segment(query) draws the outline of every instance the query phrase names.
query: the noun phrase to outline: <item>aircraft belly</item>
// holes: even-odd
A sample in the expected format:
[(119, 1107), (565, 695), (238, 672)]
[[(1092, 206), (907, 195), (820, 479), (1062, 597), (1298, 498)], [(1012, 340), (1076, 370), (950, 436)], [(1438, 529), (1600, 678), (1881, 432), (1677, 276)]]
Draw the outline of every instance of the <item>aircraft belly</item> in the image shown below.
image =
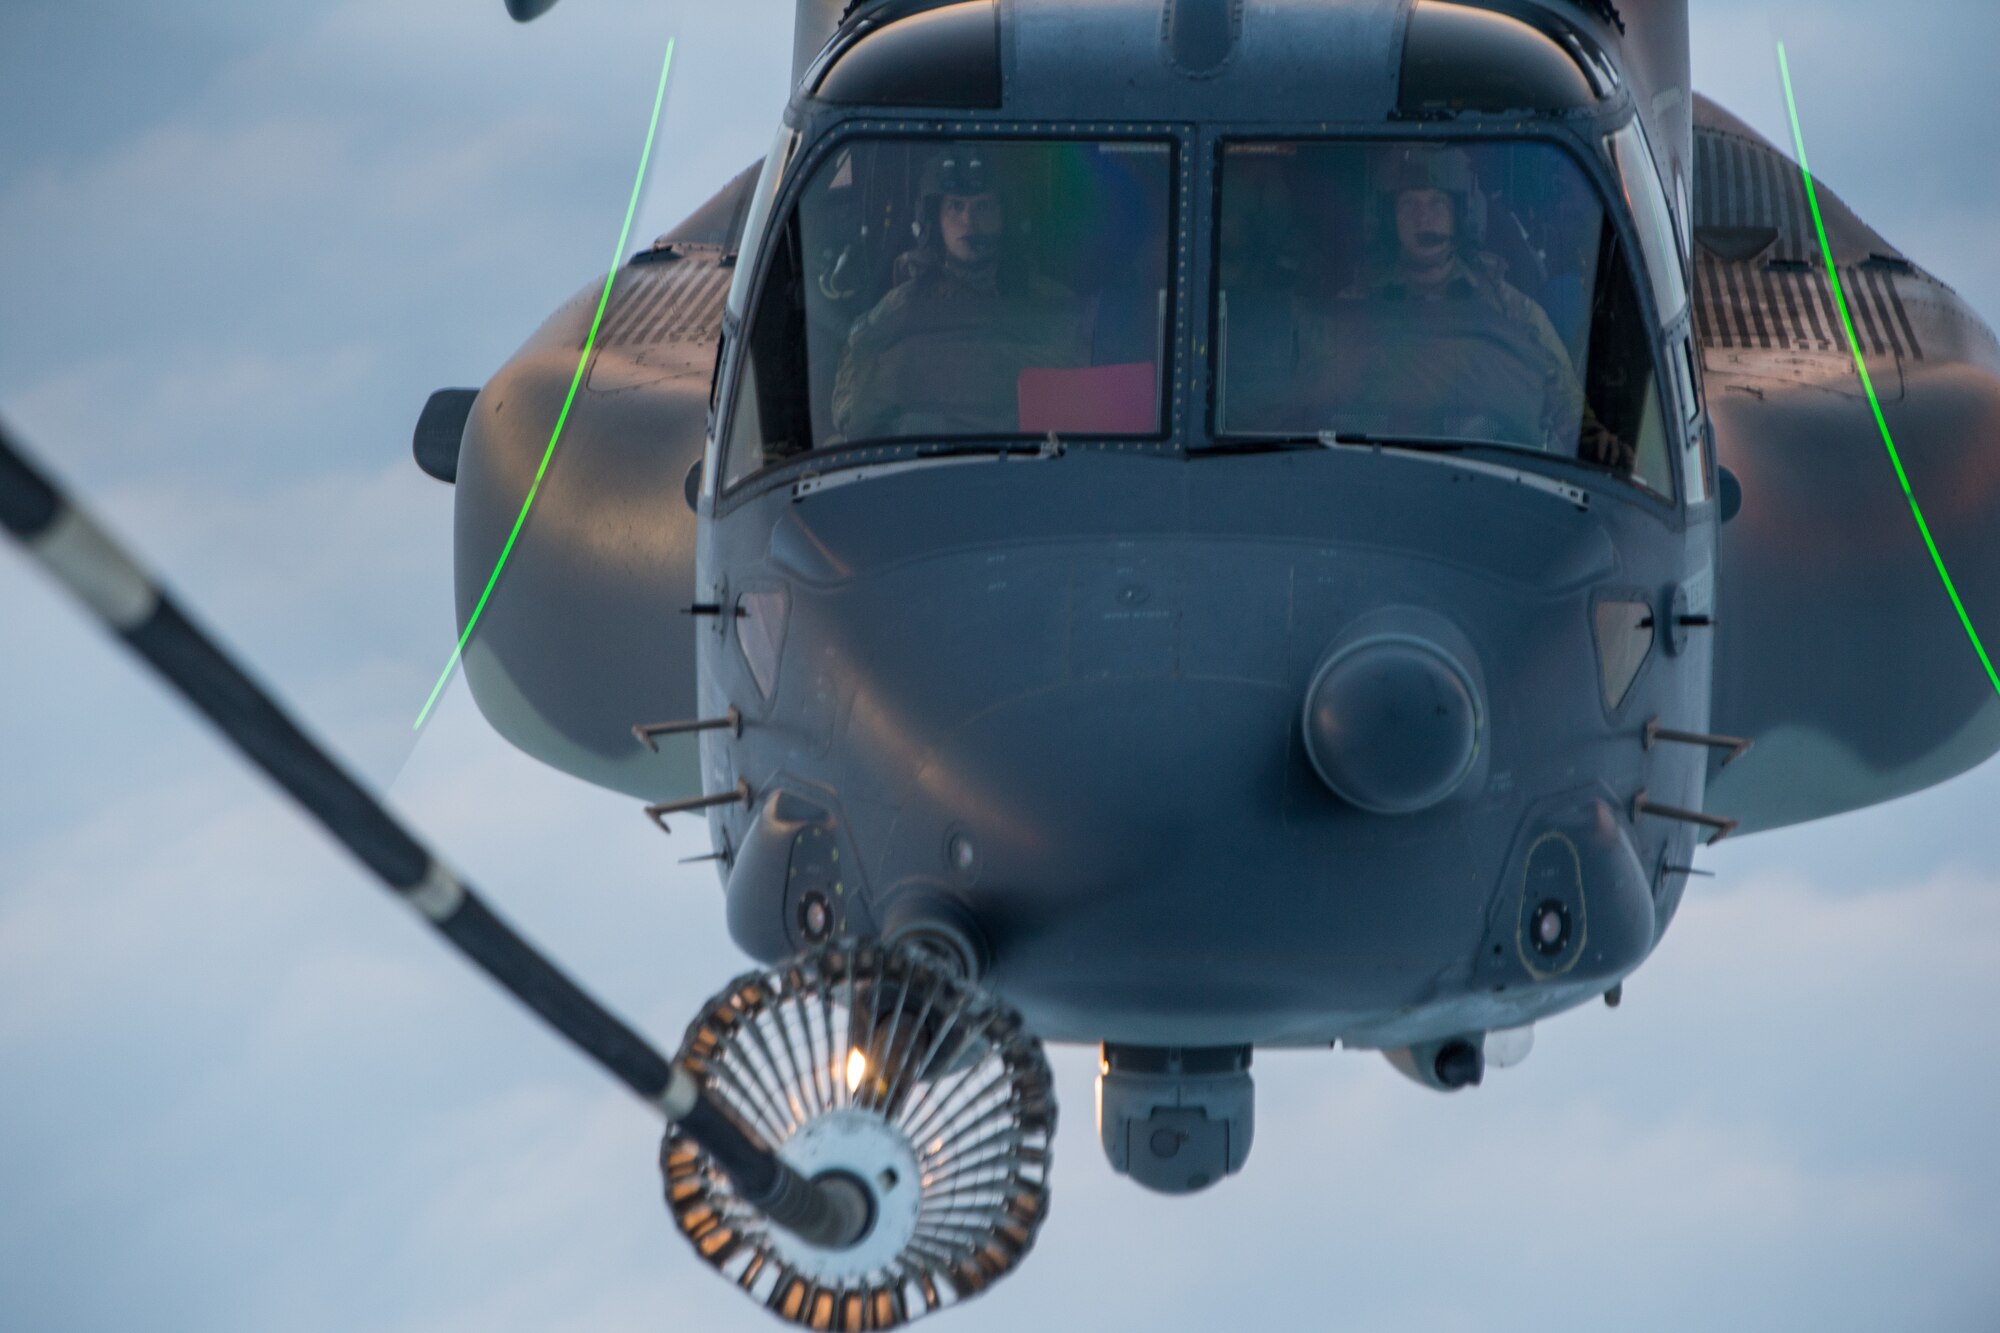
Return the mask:
[[(744, 590), (784, 585), (789, 602), (775, 696), (764, 700), (739, 649), (720, 645), (712, 658), (719, 695), (747, 707), (744, 740), (710, 742), (737, 765), (709, 776), (804, 791), (850, 834), (872, 920), (893, 919), (901, 901), (950, 899), (978, 918), (993, 954), (992, 979), (1049, 1038), (1186, 1044), (1366, 1039), (1398, 1014), (1415, 1023), (1481, 1008), (1525, 1018), (1593, 995), (1644, 957), (1656, 939), (1655, 865), (1690, 840), (1656, 821), (1630, 825), (1632, 792), (1698, 808), (1704, 767), (1698, 754), (1645, 753), (1636, 734), (1649, 713), (1702, 726), (1707, 655), (1651, 656), (1619, 708), (1608, 715), (1595, 678), (1591, 599), (1607, 588), (1650, 600), (1685, 576), (1681, 541), (1620, 511), (1599, 515), (1511, 484), (1466, 483), (1427, 462), (1359, 456), (1257, 460), (1229, 475), (1106, 459), (909, 473), (772, 506), (766, 560), (742, 559)], [(1371, 612), (1417, 607), (1455, 625), (1491, 707), (1472, 778), (1446, 801), (1412, 815), (1376, 816), (1341, 801), (1314, 772), (1300, 741), (1305, 689), (1332, 641)], [(1592, 895), (1607, 894), (1590, 948), (1541, 979), (1522, 972), (1515, 949), (1525, 848), (1558, 817), (1541, 808), (1557, 792)], [(764, 911), (745, 900), (779, 892), (745, 875), (730, 882), (732, 924)], [(1266, 486), (1231, 536), (1229, 493), (1247, 472)], [(737, 940), (776, 956), (805, 942), (750, 924)], [(741, 845), (743, 815), (717, 811), (717, 833)], [(1076, 530), (1131, 518), (1126, 538)]]

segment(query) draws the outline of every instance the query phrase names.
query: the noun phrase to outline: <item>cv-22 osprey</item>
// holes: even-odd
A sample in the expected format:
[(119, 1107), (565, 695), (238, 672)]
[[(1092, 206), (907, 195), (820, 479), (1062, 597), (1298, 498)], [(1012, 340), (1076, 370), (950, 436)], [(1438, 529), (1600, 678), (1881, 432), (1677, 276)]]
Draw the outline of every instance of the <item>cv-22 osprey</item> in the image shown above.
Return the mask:
[[(1854, 365), (1860, 355), (1972, 619), (2000, 625), (2000, 344), (1956, 297), (1820, 188), (1823, 234), (1798, 165), (1689, 87), (1687, 10), (1675, 0), (799, 0), (794, 94), (769, 154), (669, 234), (559, 310), (481, 390), (440, 390), (418, 423), (417, 461), (456, 488), (456, 579), (466, 678), (485, 717), (528, 754), (671, 815), (702, 812), (736, 944), (760, 963), (706, 1007), (669, 1063), (532, 957), (444, 870), (380, 832), (361, 854), (441, 930), (671, 1118), (662, 1160), (671, 1212), (699, 1253), (783, 1318), (819, 1327), (882, 1328), (974, 1295), (1019, 1262), (1044, 1216), (1055, 1108), (1040, 1039), (1101, 1045), (1098, 1132), (1113, 1167), (1159, 1192), (1194, 1192), (1244, 1167), (1256, 1047), (1378, 1048), (1417, 1082), (1451, 1091), (1523, 1056), (1537, 1020), (1619, 990), (1674, 917), (1700, 843), (1831, 815), (1933, 785), (2000, 750), (2000, 708), (1911, 520)], [(137, 609), (103, 595), (95, 603), (168, 670)], [(511, 538), (582, 360), (581, 383), (516, 544)], [(4, 515), (33, 541), (57, 505)]]

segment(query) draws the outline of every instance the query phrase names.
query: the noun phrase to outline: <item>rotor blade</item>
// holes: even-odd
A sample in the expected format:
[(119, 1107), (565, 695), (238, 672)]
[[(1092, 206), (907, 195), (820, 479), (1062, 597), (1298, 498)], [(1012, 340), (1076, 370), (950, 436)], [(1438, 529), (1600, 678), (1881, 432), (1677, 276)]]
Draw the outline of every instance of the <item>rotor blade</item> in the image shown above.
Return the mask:
[(32, 466), (0, 424), (0, 522), (44, 566), (362, 863), (481, 969), (639, 1096), (673, 1119), (687, 1113), (695, 1089), (658, 1052), (565, 975), (494, 913), (312, 739), (176, 605), (119, 545)]

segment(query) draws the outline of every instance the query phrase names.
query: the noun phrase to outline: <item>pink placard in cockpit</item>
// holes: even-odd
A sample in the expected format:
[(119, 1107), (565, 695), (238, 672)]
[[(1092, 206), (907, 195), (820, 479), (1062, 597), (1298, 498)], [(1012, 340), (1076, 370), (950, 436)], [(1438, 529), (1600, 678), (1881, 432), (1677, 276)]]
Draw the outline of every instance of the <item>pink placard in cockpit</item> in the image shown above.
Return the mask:
[(1018, 426), (1022, 432), (1085, 435), (1143, 435), (1157, 432), (1159, 407), (1154, 368), (1150, 361), (1081, 368), (1026, 368), (1017, 377)]

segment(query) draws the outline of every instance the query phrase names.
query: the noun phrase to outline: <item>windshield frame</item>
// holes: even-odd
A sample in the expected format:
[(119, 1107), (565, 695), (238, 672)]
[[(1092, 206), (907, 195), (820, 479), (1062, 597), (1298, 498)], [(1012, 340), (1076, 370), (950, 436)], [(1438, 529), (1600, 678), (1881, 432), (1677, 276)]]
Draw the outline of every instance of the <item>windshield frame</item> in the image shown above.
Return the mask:
[[(1627, 202), (1655, 298), (1655, 322), (1667, 327), (1691, 311), (1693, 296), (1683, 236), (1639, 115), (1603, 135), (1604, 153), (1614, 166), (1613, 176)], [(1676, 308), (1667, 308), (1670, 296)]]
[(743, 276), (745, 299), (740, 320), (733, 321), (712, 437), (718, 515), (768, 490), (832, 469), (967, 453), (1016, 454), (1041, 448), (1047, 433), (869, 439), (814, 447), (731, 479), (727, 475), (737, 415), (736, 391), (749, 353), (751, 328), (777, 260), (776, 236), (793, 223), (802, 196), (818, 174), (850, 146), (871, 141), (933, 140), (943, 143), (978, 139), (1019, 143), (1153, 142), (1167, 149), (1167, 201), (1166, 322), (1158, 370), (1160, 411), (1157, 428), (1147, 436), (1060, 436), (1061, 448), (1179, 457), (1187, 428), (1187, 392), (1190, 327), (1189, 287), (1191, 255), (1188, 216), (1199, 137), (1193, 126), (1171, 121), (1038, 121), (1007, 119), (895, 119), (856, 117), (839, 120), (794, 149), (754, 252), (746, 244), (738, 262), (752, 271)]
[(728, 257), (734, 268), (725, 303), (725, 312), (740, 323), (744, 318), (752, 295), (749, 266), (742, 265), (741, 258), (747, 248), (753, 255), (761, 252), (775, 203), (792, 174), (792, 165), (798, 150), (800, 135), (790, 124), (781, 124), (764, 159), (752, 191), (742, 228)]
[[(1232, 146), (1263, 143), (1453, 146), (1524, 144), (1550, 147), (1564, 154), (1589, 185), (1615, 232), (1625, 271), (1645, 325), (1653, 375), (1654, 408), (1670, 455), (1669, 490), (1657, 490), (1634, 473), (1622, 476), (1606, 467), (1582, 459), (1521, 445), (1485, 440), (1460, 441), (1464, 448), (1527, 464), (1553, 466), (1567, 476), (1583, 475), (1621, 483), (1616, 493), (1643, 497), (1652, 504), (1676, 510), (1682, 507), (1676, 432), (1665, 394), (1671, 391), (1672, 366), (1665, 360), (1668, 323), (1663, 323), (1651, 277), (1639, 267), (1642, 251), (1636, 216), (1623, 204), (1624, 184), (1606, 145), (1610, 136), (1624, 131), (1637, 116), (1626, 105), (1610, 116), (1579, 116), (1533, 123), (1510, 117), (1502, 124), (1460, 118), (1445, 122), (1393, 122), (1377, 125), (1238, 125), (1213, 127), (1206, 137), (1205, 166), (1210, 175), (1206, 206), (1202, 297), (1205, 307), (1205, 347), (1200, 351), (1203, 439), (1187, 444), (1190, 456), (1245, 454), (1265, 449), (1297, 448), (1320, 437), (1313, 431), (1226, 432), (1220, 429), (1222, 329), (1220, 324), (1221, 218), (1225, 155)], [(1436, 450), (1434, 439), (1421, 447)]]

